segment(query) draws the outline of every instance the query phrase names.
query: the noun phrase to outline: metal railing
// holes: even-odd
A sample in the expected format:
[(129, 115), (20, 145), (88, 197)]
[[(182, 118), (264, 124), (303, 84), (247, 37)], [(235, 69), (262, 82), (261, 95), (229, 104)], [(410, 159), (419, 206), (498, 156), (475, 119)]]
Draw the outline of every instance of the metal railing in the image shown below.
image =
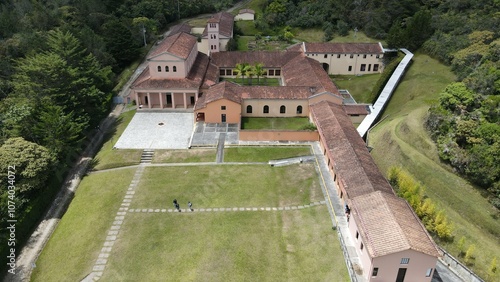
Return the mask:
[(444, 248), (439, 247), (440, 249), (443, 253), (443, 258), (441, 258), (441, 261), (451, 269), (461, 278), (468, 282), (483, 282), (485, 281), (475, 274), (475, 273), (460, 262), (450, 254), (443, 249)]

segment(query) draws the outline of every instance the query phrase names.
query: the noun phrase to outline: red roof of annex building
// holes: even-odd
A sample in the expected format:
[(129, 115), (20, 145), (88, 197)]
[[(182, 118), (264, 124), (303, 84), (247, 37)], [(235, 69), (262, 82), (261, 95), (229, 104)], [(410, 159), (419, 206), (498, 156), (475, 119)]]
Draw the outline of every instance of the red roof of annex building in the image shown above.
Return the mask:
[(166, 38), (160, 43), (158, 47), (151, 52), (148, 58), (148, 60), (158, 56), (162, 54), (167, 53), (183, 59), (187, 59), (195, 44), (197, 44), (197, 40), (195, 36), (182, 32), (173, 35)]
[(334, 170), (342, 183), (350, 199), (376, 191), (381, 191), (390, 194), (394, 194), (392, 187), (381, 173), (372, 158), (367, 148), (365, 143), (353, 125), (351, 120), (344, 110), (342, 105), (338, 105), (327, 101), (322, 101), (310, 106), (311, 112), (316, 125), (324, 143), (331, 156)]
[(379, 43), (307, 43), (303, 42), (294, 45), (288, 48), (288, 50), (293, 51), (299, 51), (307, 53), (322, 53), (345, 54), (383, 54), (384, 52), (382, 45)]
[(411, 249), (428, 255), (437, 257), (441, 255), (440, 252), (416, 214), (405, 200), (395, 195), (384, 193), (380, 190), (372, 193), (359, 196), (352, 199), (351, 204), (351, 213), (358, 227), (360, 235), (371, 257), (378, 257)]

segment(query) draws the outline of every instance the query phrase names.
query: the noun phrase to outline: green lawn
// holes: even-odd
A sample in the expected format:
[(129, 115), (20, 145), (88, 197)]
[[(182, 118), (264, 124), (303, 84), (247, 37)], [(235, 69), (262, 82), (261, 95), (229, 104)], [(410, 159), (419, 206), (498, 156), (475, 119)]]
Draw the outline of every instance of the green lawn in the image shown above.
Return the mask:
[(371, 103), (371, 92), (380, 77), (381, 74), (367, 74), (360, 76), (352, 76), (342, 75), (334, 76), (333, 80), (339, 89), (347, 89), (351, 94), (357, 103)]
[(253, 130), (267, 129), (272, 130), (301, 130), (310, 124), (309, 118), (303, 117), (277, 118), (262, 118), (242, 117), (242, 129)]
[(437, 100), (437, 94), (445, 88), (448, 83), (452, 82), (455, 78), (448, 68), (426, 55), (416, 54), (414, 61), (397, 90), (383, 115), (389, 115), (384, 121), (372, 130), (369, 139), (369, 146), (374, 147), (372, 154), (381, 171), (386, 172), (390, 166), (400, 165), (407, 170), (426, 187), (426, 195), (436, 202), (439, 208), (444, 209), (454, 227), (455, 240), (451, 242), (437, 242), (454, 256), (458, 258), (458, 250), (457, 243), (462, 236), (466, 238), (465, 249), (474, 244), (476, 248), (474, 265), (470, 267), (481, 277), (490, 281), (498, 281), (499, 277), (498, 272), (496, 277), (487, 277), (487, 272), (492, 258), (500, 253), (500, 246), (498, 239), (500, 235), (500, 223), (498, 210), (494, 209), (481, 194), (481, 190), (477, 189), (454, 173), (452, 168), (440, 162), (435, 145), (427, 133), (423, 126), (430, 103)]
[(263, 13), (263, 9), (268, 1), (266, 0), (251, 0), (250, 2), (243, 7), (246, 8), (254, 10), (257, 16), (261, 15)]
[(248, 36), (254, 36), (259, 33), (261, 32), (255, 28), (255, 24), (254, 21), (236, 21), (235, 23), (237, 27), (239, 27), (242, 32), (243, 35)]
[(252, 86), (256, 86), (260, 85), (265, 86), (281, 86), (280, 84), (280, 80), (277, 78), (273, 78), (261, 77), (259, 80), (257, 77), (249, 78), (248, 77), (242, 78), (241, 77), (237, 78), (230, 78), (224, 77), (226, 78), (221, 78), (221, 81), (231, 81), (238, 84), (243, 85)]
[(157, 167), (147, 168), (138, 186), (131, 208), (171, 208), (173, 198), (177, 199), (181, 203), (193, 202), (197, 207), (263, 207), (268, 206), (276, 207), (290, 205), (301, 205), (320, 200), (323, 198), (317, 175), (312, 164), (304, 164), (284, 167), (272, 167), (268, 165), (217, 165), (195, 166)]
[(117, 171), (97, 173), (84, 177), (76, 192), (75, 197), (36, 262), (36, 266), (31, 277), (32, 281), (79, 281), (90, 273), (105, 240), (108, 231), (120, 206), (122, 200), (134, 174), (135, 169), (126, 169)]
[[(292, 33), (295, 35), (295, 39), (301, 42), (323, 42), (324, 33), (321, 28), (317, 28), (299, 29), (292, 29)], [(354, 34), (354, 31), (350, 31), (347, 36), (339, 36), (338, 34), (334, 34), (334, 38), (328, 42), (349, 43), (375, 43), (382, 42), (383, 45), (385, 42), (380, 40), (371, 38), (367, 36), (361, 31), (359, 31)]]
[(238, 47), (238, 51), (248, 51), (248, 42), (252, 40), (254, 40), (254, 36), (239, 36), (237, 40)]
[(105, 142), (96, 156), (93, 161), (93, 170), (99, 170), (112, 168), (139, 164), (142, 152), (142, 150), (126, 149), (113, 149), (115, 144), (132, 119), (135, 113), (135, 109), (121, 114), (115, 125), (106, 136)]
[(156, 150), (152, 162), (155, 163), (182, 163), (205, 162), (215, 162), (216, 156), (216, 149), (202, 149), (194, 148), (196, 149), (174, 150)]
[(122, 228), (120, 237), (116, 242), (101, 281), (284, 281), (350, 281), (336, 234), (332, 229), (326, 206), (318, 206), (302, 210), (289, 211), (185, 213), (129, 214)]
[(286, 147), (226, 147), (224, 150), (224, 162), (267, 162), (270, 160), (275, 160), (295, 157), (302, 156), (311, 155), (310, 147), (284, 146)]
[(193, 27), (205, 27), (207, 26), (207, 22), (210, 17), (210, 15), (205, 16), (207, 17), (203, 17), (191, 19), (186, 22)]

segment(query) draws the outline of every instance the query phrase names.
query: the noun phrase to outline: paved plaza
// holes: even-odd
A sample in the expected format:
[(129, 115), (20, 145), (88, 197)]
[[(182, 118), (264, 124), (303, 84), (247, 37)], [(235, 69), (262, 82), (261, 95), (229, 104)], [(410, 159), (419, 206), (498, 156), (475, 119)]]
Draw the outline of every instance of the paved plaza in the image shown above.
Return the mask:
[(137, 112), (115, 145), (116, 149), (187, 149), (189, 145), (194, 123), (193, 117), (193, 113), (153, 113)]
[(194, 147), (199, 146), (216, 146), (219, 139), (221, 133), (225, 134), (224, 141), (225, 145), (235, 145), (239, 143), (238, 138), (238, 124), (226, 123), (209, 123), (197, 122), (190, 145)]

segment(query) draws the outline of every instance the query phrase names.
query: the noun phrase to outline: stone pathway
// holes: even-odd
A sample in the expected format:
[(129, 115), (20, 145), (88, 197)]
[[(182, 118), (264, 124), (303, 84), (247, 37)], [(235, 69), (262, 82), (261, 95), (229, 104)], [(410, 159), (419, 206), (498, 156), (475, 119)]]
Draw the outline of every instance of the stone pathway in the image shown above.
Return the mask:
[(109, 257), (118, 234), (122, 224), (124, 220), (131, 202), (134, 196), (136, 188), (141, 178), (146, 166), (140, 165), (137, 169), (121, 204), (121, 206), (117, 212), (112, 225), (108, 232), (107, 236), (100, 253), (94, 265), (91, 273), (81, 281), (98, 281), (102, 275), (107, 263)]
[[(312, 207), (326, 204), (326, 201), (319, 201), (317, 202), (313, 202), (309, 204), (305, 205), (292, 206), (278, 207), (243, 207), (221, 208), (205, 208), (193, 209), (192, 211), (188, 209), (181, 209), (181, 212), (218, 212), (241, 211), (280, 211), (299, 210)], [(179, 212), (175, 209), (145, 208), (139, 208), (135, 209), (128, 209), (128, 212), (133, 213), (172, 213)]]
[(224, 159), (224, 145), (225, 141), (226, 133), (220, 133), (218, 142), (217, 143), (216, 163), (222, 163)]
[(330, 172), (321, 148), (318, 142), (314, 142), (312, 145), (313, 152), (316, 157), (320, 178), (322, 179), (321, 184), (325, 192), (325, 196), (328, 203), (329, 211), (332, 218), (332, 222), (338, 234), (338, 236), (344, 256), (345, 261), (352, 281), (363, 282), (367, 280), (361, 275), (357, 274), (354, 270), (354, 265), (359, 266), (361, 265), (360, 260), (356, 252), (354, 241), (351, 237), (347, 220), (345, 215), (344, 208), (338, 195), (336, 185)]

